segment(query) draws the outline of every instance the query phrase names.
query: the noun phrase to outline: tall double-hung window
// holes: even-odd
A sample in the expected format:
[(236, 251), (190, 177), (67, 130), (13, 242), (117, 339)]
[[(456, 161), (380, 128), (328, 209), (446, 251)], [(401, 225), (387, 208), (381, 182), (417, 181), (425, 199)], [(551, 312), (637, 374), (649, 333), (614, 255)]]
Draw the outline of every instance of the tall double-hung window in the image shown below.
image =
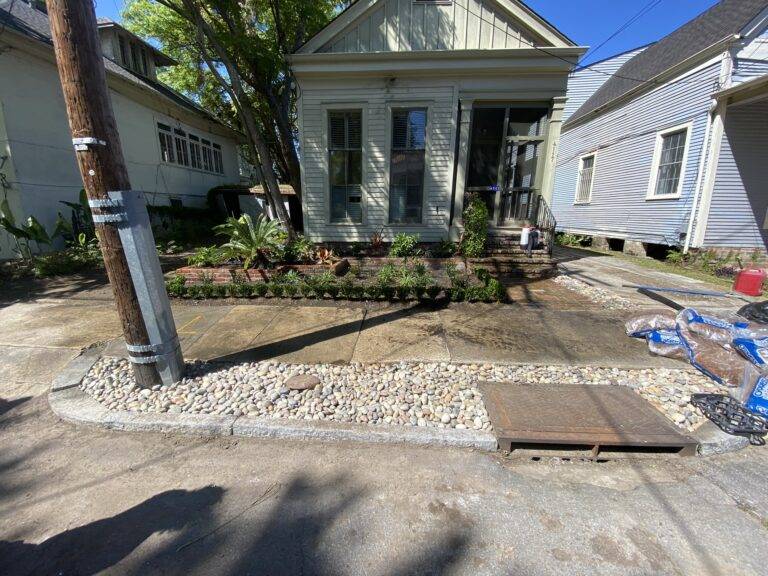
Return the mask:
[(591, 199), (592, 190), (594, 178), (594, 173), (596, 154), (590, 154), (580, 158), (579, 163), (576, 197), (575, 198), (575, 203), (589, 203)]
[(427, 110), (423, 108), (392, 110), (392, 131), (389, 202), (389, 223), (421, 223), (423, 218), (424, 181), (426, 141)]
[(158, 123), (158, 132), (160, 147), (161, 157), (163, 161), (171, 163), (175, 162), (174, 145), (172, 131), (170, 126), (160, 123)]
[(690, 136), (690, 125), (684, 125), (657, 133), (656, 144), (652, 166), (651, 180), (649, 186), (648, 199), (678, 198), (681, 194), (685, 173), (685, 166), (687, 159)]
[(350, 110), (348, 111), (332, 111), (328, 112), (329, 124), (328, 151), (329, 156), (330, 218), (332, 222), (343, 222), (362, 223), (362, 110)]

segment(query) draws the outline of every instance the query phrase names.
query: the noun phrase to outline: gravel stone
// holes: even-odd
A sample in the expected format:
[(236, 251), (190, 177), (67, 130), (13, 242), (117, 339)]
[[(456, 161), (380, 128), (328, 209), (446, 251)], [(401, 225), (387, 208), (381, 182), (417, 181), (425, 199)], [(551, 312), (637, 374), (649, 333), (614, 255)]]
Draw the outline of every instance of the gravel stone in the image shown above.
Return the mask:
[(553, 281), (561, 285), (567, 289), (585, 296), (591, 301), (602, 305), (608, 309), (612, 309), (623, 310), (635, 308), (635, 306), (630, 300), (606, 290), (592, 286), (578, 279), (565, 275), (561, 275), (554, 278)]
[[(267, 361), (232, 365), (199, 362), (187, 364), (186, 377), (174, 385), (148, 390), (137, 388), (128, 360), (102, 357), (80, 383), (83, 390), (108, 409), (142, 412), (189, 414), (227, 414), (382, 425), (413, 426), (478, 430), (491, 430), (490, 420), (477, 385), (482, 381), (524, 384), (558, 384), (621, 385), (632, 388), (683, 430), (692, 431), (706, 420), (689, 401), (692, 393), (723, 393), (725, 389), (693, 369), (624, 369), (595, 367), (432, 363), (404, 362), (392, 364), (369, 364), (353, 363), (348, 365), (292, 364)], [(313, 389), (296, 390), (287, 385), (291, 378), (297, 376), (318, 381)]]

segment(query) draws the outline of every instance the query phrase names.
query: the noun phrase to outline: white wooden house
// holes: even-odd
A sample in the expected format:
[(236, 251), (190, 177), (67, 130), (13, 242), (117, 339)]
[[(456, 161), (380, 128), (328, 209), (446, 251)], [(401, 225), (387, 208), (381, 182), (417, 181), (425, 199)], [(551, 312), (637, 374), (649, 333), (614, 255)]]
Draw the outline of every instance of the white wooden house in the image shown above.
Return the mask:
[(477, 194), (488, 203), (493, 230), (515, 232), (539, 198), (550, 200), (553, 181), (553, 160), (558, 142), (569, 72), (585, 51), (521, 2), (514, 0), (357, 0), (290, 58), (297, 83), (305, 232), (312, 240), (328, 242), (365, 241), (380, 229), (388, 240), (399, 231), (418, 233), (425, 243), (459, 235), (462, 229), (461, 214), (467, 194)]

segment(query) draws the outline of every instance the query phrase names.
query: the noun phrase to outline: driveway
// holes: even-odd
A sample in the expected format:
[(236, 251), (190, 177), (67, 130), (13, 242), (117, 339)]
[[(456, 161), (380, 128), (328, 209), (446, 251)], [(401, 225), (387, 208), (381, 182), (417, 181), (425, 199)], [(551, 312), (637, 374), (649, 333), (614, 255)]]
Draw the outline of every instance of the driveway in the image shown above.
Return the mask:
[[(608, 574), (759, 575), (768, 563), (768, 457), (762, 448), (711, 459), (642, 460), (604, 463), (515, 460), (470, 451), (225, 439), (201, 439), (111, 432), (74, 426), (55, 419), (44, 398), (53, 375), (86, 343), (116, 339), (119, 334), (109, 294), (95, 286), (83, 292), (66, 288), (53, 295), (42, 287), (29, 297), (0, 305), (0, 554), (2, 574), (382, 574), (486, 574), (537, 575)], [(529, 333), (508, 325), (514, 320), (548, 336), (540, 340), (554, 351), (544, 360), (590, 361), (589, 350), (573, 349), (571, 338), (582, 328), (599, 329), (618, 319), (615, 312), (549, 309), (519, 305), (520, 316), (501, 316), (495, 308), (452, 307), (418, 317), (423, 311), (349, 309), (342, 316), (295, 307), (290, 318), (283, 307), (242, 306), (234, 316), (228, 307), (179, 306), (175, 312), (189, 351), (217, 325), (236, 342), (237, 353), (295, 354), (306, 348), (314, 354), (343, 358), (379, 354), (473, 355), (475, 328), (456, 328), (484, 315), (505, 335), (484, 351), (491, 359)], [(366, 317), (374, 330), (387, 331), (387, 345), (377, 350), (375, 333), (366, 334)], [(230, 348), (211, 348), (211, 355), (231, 354)], [(379, 314), (393, 316), (377, 322)]]

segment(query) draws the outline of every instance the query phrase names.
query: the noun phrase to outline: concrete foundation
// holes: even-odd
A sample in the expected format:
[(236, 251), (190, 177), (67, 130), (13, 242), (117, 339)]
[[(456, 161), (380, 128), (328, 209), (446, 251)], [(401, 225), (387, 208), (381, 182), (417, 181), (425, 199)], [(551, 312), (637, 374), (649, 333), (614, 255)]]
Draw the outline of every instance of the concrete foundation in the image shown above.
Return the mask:
[(623, 252), (628, 255), (645, 257), (647, 255), (645, 246), (642, 242), (629, 240), (625, 240)]
[(606, 251), (610, 250), (609, 242), (607, 237), (597, 236), (592, 236), (592, 248)]

